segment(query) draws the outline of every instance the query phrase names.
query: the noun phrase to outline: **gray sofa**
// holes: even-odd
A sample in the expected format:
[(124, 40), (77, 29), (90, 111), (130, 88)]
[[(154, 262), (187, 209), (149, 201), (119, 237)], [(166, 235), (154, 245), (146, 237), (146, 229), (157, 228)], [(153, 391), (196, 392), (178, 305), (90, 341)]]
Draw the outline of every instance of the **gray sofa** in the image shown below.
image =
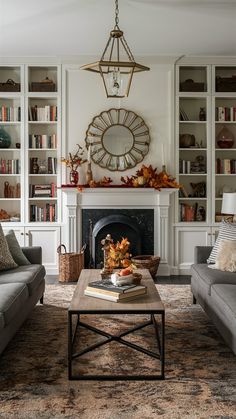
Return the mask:
[(212, 247), (205, 247), (199, 246), (195, 248), (195, 262), (191, 269), (191, 288), (193, 295), (193, 301), (194, 303), (198, 302), (202, 307), (214, 323), (220, 333), (235, 354), (236, 354), (236, 273), (226, 272), (214, 269), (210, 269), (207, 265), (206, 261), (210, 254)]
[(31, 247), (27, 248), (22, 248), (23, 252), (31, 264), (30, 265), (20, 266), (14, 269), (0, 272), (0, 355), (27, 317), (30, 312), (39, 300), (43, 303), (43, 297), (45, 286), (45, 269), (42, 265), (42, 249), (39, 247)]

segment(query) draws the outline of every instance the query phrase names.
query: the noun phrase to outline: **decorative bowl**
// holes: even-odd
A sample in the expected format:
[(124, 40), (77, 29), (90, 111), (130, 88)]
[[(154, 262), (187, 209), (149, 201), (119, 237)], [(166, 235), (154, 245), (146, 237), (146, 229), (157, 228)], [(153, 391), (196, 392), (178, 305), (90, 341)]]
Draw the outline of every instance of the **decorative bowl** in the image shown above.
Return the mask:
[(222, 149), (228, 148), (232, 148), (234, 144), (234, 140), (229, 138), (230, 139), (219, 139), (217, 142), (218, 147)]

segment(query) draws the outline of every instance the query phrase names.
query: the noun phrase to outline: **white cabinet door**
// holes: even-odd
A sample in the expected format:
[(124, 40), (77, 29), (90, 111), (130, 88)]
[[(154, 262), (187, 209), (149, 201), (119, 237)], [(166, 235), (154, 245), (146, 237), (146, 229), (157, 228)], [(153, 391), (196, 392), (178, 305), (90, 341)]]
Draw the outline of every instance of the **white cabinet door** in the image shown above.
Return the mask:
[(177, 268), (179, 274), (190, 274), (190, 270), (191, 266), (194, 262), (194, 250), (196, 246), (206, 246), (211, 245), (211, 228), (203, 227), (177, 227), (175, 231), (175, 265)]
[(18, 242), (22, 248), (25, 244), (25, 242), (24, 237), (25, 239), (24, 232), (24, 227), (17, 227), (12, 226), (8, 227), (3, 227), (3, 231), (5, 235), (8, 230), (14, 230), (16, 238), (17, 238)]
[(60, 227), (55, 227), (25, 227), (25, 235), (27, 239), (27, 245), (32, 246), (42, 246), (42, 262), (45, 267), (47, 274), (58, 274), (58, 259), (57, 248), (60, 243)]

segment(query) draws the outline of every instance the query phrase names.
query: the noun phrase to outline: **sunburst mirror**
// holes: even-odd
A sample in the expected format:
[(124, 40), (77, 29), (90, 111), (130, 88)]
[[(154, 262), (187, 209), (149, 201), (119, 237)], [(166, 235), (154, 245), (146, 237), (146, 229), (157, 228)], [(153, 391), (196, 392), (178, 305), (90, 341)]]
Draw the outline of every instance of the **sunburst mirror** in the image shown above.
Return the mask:
[(85, 139), (87, 148), (91, 146), (91, 159), (96, 164), (111, 171), (124, 171), (133, 167), (142, 161), (149, 150), (150, 137), (149, 130), (143, 118), (136, 114), (135, 112), (124, 109), (117, 109), (113, 108), (109, 110), (101, 112), (100, 114), (94, 117), (87, 130)]

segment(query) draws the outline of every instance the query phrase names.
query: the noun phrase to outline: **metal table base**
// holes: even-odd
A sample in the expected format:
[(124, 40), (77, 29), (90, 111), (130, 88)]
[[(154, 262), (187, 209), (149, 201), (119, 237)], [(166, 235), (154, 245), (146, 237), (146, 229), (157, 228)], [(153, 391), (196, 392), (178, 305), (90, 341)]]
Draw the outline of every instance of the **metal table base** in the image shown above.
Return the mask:
[[(68, 314), (68, 376), (69, 380), (117, 380), (121, 381), (136, 380), (163, 380), (165, 377), (164, 373), (165, 361), (165, 312), (161, 311), (148, 313), (132, 312), (110, 312), (109, 314), (122, 315), (124, 314), (131, 315), (139, 314), (140, 315), (150, 314), (150, 319), (117, 335), (113, 335), (81, 321), (80, 318), (81, 314), (91, 315), (96, 313), (88, 312), (84, 313), (69, 311)], [(91, 352), (102, 346), (111, 342), (114, 341), (144, 354), (149, 357), (157, 359), (160, 363), (160, 374), (140, 375), (122, 375), (112, 374), (108, 375), (90, 374), (79, 375), (72, 372), (74, 360), (89, 352)], [(150, 325), (153, 325), (157, 344), (157, 352), (152, 351), (134, 343), (126, 341), (124, 337), (138, 330), (145, 328)], [(84, 349), (76, 353), (74, 350), (76, 334), (79, 332), (79, 328), (84, 328), (93, 332), (106, 338), (105, 340), (99, 342), (89, 346)], [(77, 316), (76, 323), (73, 331), (73, 316)], [(155, 317), (158, 315), (161, 317), (160, 326)], [(101, 312), (98, 314), (107, 314), (107, 310), (106, 313)]]

